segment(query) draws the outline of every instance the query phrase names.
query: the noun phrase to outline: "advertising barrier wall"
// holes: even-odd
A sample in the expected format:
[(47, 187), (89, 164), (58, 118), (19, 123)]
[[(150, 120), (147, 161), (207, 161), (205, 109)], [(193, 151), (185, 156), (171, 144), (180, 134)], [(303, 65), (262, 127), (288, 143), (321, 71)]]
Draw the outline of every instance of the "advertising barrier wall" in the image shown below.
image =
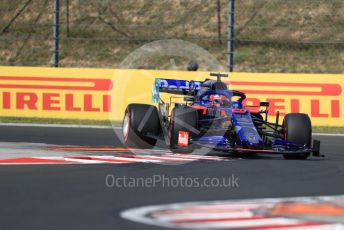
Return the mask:
[[(155, 78), (180, 79), (202, 81), (210, 76), (208, 72), (162, 71), (150, 70), (87, 69), (61, 68), (13, 67), (0, 67), (0, 116), (15, 117), (32, 117), (65, 119), (122, 120), (125, 108), (130, 103), (151, 103), (151, 90)], [(231, 73), (225, 81), (231, 89), (239, 90), (247, 93), (246, 105), (258, 105), (261, 100), (270, 102), (269, 114), (271, 121), (275, 120), (274, 116), (278, 110), (281, 115), (291, 112), (300, 112), (309, 114), (312, 119), (313, 125), (322, 126), (344, 126), (344, 99), (342, 90), (344, 86), (344, 75), (326, 74), (293, 74), (261, 73)], [(164, 95), (164, 100), (169, 101), (169, 95)]]

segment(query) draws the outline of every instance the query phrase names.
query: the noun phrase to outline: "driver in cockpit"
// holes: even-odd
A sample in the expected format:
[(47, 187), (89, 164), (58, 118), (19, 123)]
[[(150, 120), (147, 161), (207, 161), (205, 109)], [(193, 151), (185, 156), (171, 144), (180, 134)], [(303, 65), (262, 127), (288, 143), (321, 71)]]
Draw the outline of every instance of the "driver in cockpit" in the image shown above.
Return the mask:
[[(202, 85), (202, 87), (200, 91), (198, 93), (199, 96), (208, 91), (209, 90), (228, 90), (227, 85), (222, 82), (215, 81), (213, 80), (207, 79)], [(202, 99), (208, 100), (211, 102), (213, 103), (211, 104), (218, 105), (224, 107), (229, 107), (231, 102), (230, 98), (229, 98), (224, 95), (214, 93), (216, 94), (213, 94), (206, 96), (208, 98), (204, 98)]]
[(229, 107), (231, 103), (230, 99), (227, 97), (223, 95), (215, 94), (211, 94), (213, 95), (209, 95), (209, 101), (212, 102), (213, 105), (217, 105), (223, 107)]

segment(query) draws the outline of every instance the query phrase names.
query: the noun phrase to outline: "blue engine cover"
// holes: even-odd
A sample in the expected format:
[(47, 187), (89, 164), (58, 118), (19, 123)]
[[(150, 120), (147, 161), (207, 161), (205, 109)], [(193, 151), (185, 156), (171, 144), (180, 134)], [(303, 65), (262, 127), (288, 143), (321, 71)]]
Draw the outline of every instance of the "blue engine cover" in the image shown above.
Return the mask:
[(235, 130), (239, 139), (238, 141), (240, 145), (244, 148), (255, 149), (262, 149), (263, 147), (263, 142), (259, 134), (254, 125), (249, 111), (246, 110), (245, 112), (241, 111), (240, 113), (234, 112), (235, 110), (232, 113), (232, 123), (235, 128)]

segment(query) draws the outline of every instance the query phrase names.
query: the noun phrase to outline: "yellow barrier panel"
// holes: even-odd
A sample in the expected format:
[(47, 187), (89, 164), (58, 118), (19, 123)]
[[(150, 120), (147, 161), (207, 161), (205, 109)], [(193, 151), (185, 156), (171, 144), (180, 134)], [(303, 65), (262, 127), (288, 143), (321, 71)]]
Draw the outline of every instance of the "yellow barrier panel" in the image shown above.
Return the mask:
[[(203, 80), (210, 77), (208, 72), (162, 71), (148, 70), (130, 70), (96, 69), (52, 68), (20, 67), (0, 67), (0, 105), (1, 111), (0, 116), (56, 118), (76, 119), (121, 120), (127, 103), (151, 103), (151, 90), (155, 78), (160, 78), (194, 80)], [(288, 74), (266, 73), (232, 73), (226, 81), (232, 89), (243, 91), (247, 94), (246, 105), (258, 105), (261, 100), (270, 102), (269, 114), (272, 122), (276, 113), (280, 110), (281, 115), (291, 112), (300, 112), (311, 115), (313, 125), (326, 126), (344, 126), (344, 99), (342, 93), (344, 85), (344, 75), (326, 74)], [(168, 100), (170, 95), (165, 95), (163, 99)]]

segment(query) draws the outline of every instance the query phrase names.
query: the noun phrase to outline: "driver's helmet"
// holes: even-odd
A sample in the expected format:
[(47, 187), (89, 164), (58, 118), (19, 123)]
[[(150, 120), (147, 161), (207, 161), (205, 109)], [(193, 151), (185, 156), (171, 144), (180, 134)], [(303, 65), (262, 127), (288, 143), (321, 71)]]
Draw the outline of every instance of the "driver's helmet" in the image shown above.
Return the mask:
[(209, 96), (209, 102), (210, 100), (213, 104), (223, 106), (230, 106), (230, 99), (224, 95), (214, 94), (210, 95)]

